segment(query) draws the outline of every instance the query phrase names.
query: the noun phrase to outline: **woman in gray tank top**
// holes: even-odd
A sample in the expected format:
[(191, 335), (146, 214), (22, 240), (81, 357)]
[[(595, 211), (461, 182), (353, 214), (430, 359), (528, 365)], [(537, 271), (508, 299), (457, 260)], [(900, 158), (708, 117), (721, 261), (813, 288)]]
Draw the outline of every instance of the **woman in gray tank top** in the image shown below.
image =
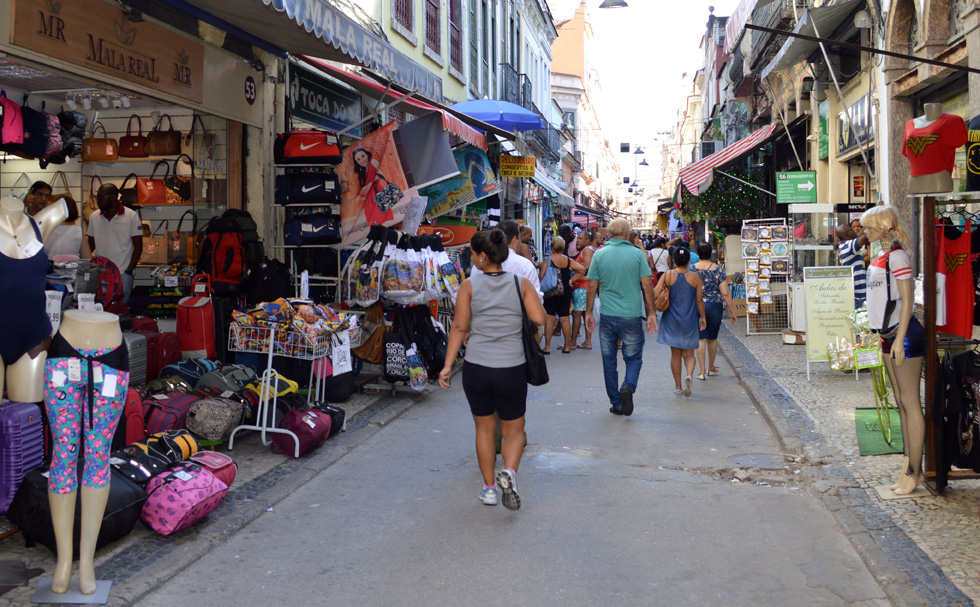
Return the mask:
[[(504, 232), (496, 229), (476, 233), (471, 242), (472, 261), (484, 273), (472, 276), (461, 284), (457, 297), (454, 321), (450, 330), (445, 364), (439, 376), (440, 386), (449, 389), (455, 359), (468, 335), (461, 381), (475, 422), (477, 456), (484, 483), (478, 499), (486, 505), (496, 505), (501, 491), (503, 506), (514, 511), (521, 506), (517, 491), (516, 474), (523, 449), (527, 388), (522, 337), (522, 298), (529, 318), (538, 325), (545, 323), (545, 313), (534, 286), (526, 279), (502, 270), (501, 264), (509, 255)], [(505, 467), (494, 478), (494, 466), (496, 458), (495, 436), (497, 416), (500, 420), (503, 438), (501, 450)]]

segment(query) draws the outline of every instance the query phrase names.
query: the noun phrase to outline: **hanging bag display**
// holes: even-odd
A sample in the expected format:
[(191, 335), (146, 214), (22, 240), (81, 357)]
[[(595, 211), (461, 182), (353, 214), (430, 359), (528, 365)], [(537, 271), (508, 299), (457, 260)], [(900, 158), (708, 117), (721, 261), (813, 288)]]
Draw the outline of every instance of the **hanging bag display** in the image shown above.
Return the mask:
[[(167, 204), (191, 204), (193, 200), (193, 162), (189, 155), (181, 154), (178, 158), (174, 160), (173, 171), (164, 178), (166, 189)], [(191, 170), (191, 175), (178, 175), (178, 169), (181, 158), (186, 158)]]
[[(118, 154), (120, 157), (141, 158), (149, 157), (146, 148), (147, 139), (142, 133), (141, 119), (138, 115), (132, 114), (127, 123), (126, 135), (121, 138), (119, 142), (119, 150)], [(138, 125), (138, 132), (135, 136), (131, 134), (131, 124), (134, 117), (137, 121)]]
[(98, 175), (93, 175), (90, 180), (90, 193), (83, 206), (83, 216), (85, 221), (88, 222), (93, 213), (98, 210), (98, 202), (97, 195), (98, 189), (95, 184), (95, 180), (98, 179), (99, 183), (99, 188), (104, 184)]
[[(160, 161), (155, 166), (149, 178), (137, 177), (137, 191), (139, 204), (149, 206), (159, 206), (169, 204), (166, 192), (165, 180), (169, 175), (169, 171), (170, 167), (168, 161)], [(156, 178), (157, 169), (162, 165), (166, 168), (166, 172), (163, 178)]]
[[(101, 122), (96, 122), (93, 126), (91, 138), (83, 139), (82, 146), (82, 158), (83, 162), (104, 162), (117, 160), (119, 156), (119, 145), (115, 139), (109, 138), (104, 126)], [(103, 137), (97, 137), (97, 132), (101, 128)]]
[(280, 205), (303, 204), (340, 204), (340, 192), (339, 181), (336, 173), (320, 172), (299, 172), (275, 176), (275, 203)]
[(335, 132), (317, 130), (294, 130), (278, 134), (274, 142), (274, 163), (279, 164), (340, 164), (342, 157), (338, 138)]
[(338, 244), (342, 240), (339, 217), (330, 213), (321, 212), (306, 214), (296, 215), (285, 222), (283, 231), (284, 243), (291, 246), (318, 245), (325, 245)]
[[(131, 173), (125, 177), (123, 183), (119, 187), (119, 199), (122, 204), (132, 209), (136, 209), (140, 207), (138, 189), (137, 185), (138, 175), (134, 173)], [(130, 186), (131, 179), (133, 180)]]
[[(197, 230), (197, 214), (192, 210), (188, 210), (181, 215), (175, 232), (168, 232), (168, 257), (166, 263), (184, 263), (192, 265), (196, 264), (199, 234)], [(183, 230), (184, 220), (189, 214), (192, 219), (190, 232)]]
[(20, 155), (32, 158), (42, 158), (46, 153), (48, 148), (49, 130), (48, 122), (44, 114), (29, 107), (25, 104), (21, 108), (24, 130), (24, 141), (20, 150)]
[[(147, 135), (146, 140), (146, 151), (149, 156), (168, 156), (180, 154), (181, 150), (181, 136), (180, 132), (173, 128), (172, 119), (169, 114), (163, 114)], [(168, 130), (163, 130), (163, 121), (165, 118), (168, 122)]]
[[(149, 228), (148, 222), (144, 222), (143, 251), (140, 259), (140, 263), (150, 263), (160, 265), (168, 263), (169, 220), (161, 220), (154, 231), (147, 235)], [(161, 229), (164, 229), (161, 235)]]
[[(60, 120), (57, 115), (45, 112), (45, 103), (42, 101), (42, 107), (41, 114), (46, 123), (48, 135), (46, 142), (46, 149), (40, 158), (45, 161), (55, 158), (60, 152), (63, 145)], [(42, 162), (41, 168), (46, 168), (46, 163)]]
[(527, 384), (534, 386), (538, 386), (548, 383), (549, 377), (545, 358), (536, 336), (538, 327), (528, 318), (521, 291), (521, 276), (515, 276), (515, 283), (522, 310), (522, 339), (525, 358)]
[(8, 99), (5, 91), (0, 90), (0, 150), (14, 152), (19, 151), (24, 141), (24, 128), (22, 115), (20, 107), (14, 102)]

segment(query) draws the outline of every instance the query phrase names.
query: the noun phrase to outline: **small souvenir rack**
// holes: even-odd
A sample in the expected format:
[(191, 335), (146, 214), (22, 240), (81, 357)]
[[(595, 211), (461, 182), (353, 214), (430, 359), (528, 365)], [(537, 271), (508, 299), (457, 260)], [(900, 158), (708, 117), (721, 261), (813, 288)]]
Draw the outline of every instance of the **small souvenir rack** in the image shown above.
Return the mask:
[(742, 256), (745, 261), (745, 284), (748, 322), (747, 329), (749, 334), (777, 333), (788, 327), (788, 302), (787, 279), (790, 272), (790, 263), (792, 248), (789, 229), (785, 219), (744, 220), (741, 234)]

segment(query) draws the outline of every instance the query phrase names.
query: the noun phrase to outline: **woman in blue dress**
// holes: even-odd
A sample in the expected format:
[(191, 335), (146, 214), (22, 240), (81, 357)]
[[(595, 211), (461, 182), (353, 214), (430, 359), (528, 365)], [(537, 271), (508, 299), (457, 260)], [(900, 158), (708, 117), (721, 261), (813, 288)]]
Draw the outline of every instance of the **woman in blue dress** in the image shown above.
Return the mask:
[[(702, 281), (698, 275), (688, 269), (691, 258), (691, 251), (684, 247), (678, 247), (673, 251), (672, 258), (674, 268), (666, 273), (659, 281), (655, 289), (654, 298), (656, 302), (664, 288), (669, 290), (669, 306), (663, 314), (657, 341), (671, 347), (671, 370), (675, 383), (675, 395), (692, 396), (692, 377), (696, 366), (695, 351), (698, 347), (700, 331), (706, 328), (706, 320), (702, 289)], [(686, 371), (682, 387), (682, 365)]]

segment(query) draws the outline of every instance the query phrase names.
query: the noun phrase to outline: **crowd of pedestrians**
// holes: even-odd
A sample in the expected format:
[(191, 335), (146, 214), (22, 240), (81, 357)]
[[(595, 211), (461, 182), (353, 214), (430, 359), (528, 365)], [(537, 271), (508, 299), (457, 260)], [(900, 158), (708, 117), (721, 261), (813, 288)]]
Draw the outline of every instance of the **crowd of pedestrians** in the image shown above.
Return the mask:
[[(612, 415), (629, 416), (634, 413), (646, 333), (657, 333), (657, 342), (670, 347), (674, 396), (691, 397), (694, 378), (704, 381), (720, 372), (715, 364), (720, 326), (727, 310), (731, 322), (737, 321), (726, 270), (712, 260), (714, 253), (711, 243), (699, 243), (695, 252), (687, 241), (663, 233), (641, 234), (632, 230), (628, 221), (619, 217), (610, 222), (603, 233), (563, 225), (541, 250), (534, 241), (532, 231), (510, 219), (500, 222), (495, 228), (477, 233), (470, 242), (471, 276), (460, 285), (443, 368), (438, 378), (442, 388), (449, 388), (457, 356), (464, 350), (461, 382), (475, 423), (477, 460), (484, 482), (478, 497), (483, 504), (519, 509), (522, 502), (517, 492), (517, 472), (527, 436), (524, 431), (527, 393), (525, 353), (535, 339), (542, 354), (550, 355), (556, 332), (561, 332), (561, 353), (593, 349), (592, 337), (598, 331), (603, 381)], [(536, 337), (523, 334), (525, 317), (538, 328)], [(494, 475), (497, 452), (503, 456), (503, 468)], [(618, 367), (621, 352), (625, 371), (621, 382)]]

